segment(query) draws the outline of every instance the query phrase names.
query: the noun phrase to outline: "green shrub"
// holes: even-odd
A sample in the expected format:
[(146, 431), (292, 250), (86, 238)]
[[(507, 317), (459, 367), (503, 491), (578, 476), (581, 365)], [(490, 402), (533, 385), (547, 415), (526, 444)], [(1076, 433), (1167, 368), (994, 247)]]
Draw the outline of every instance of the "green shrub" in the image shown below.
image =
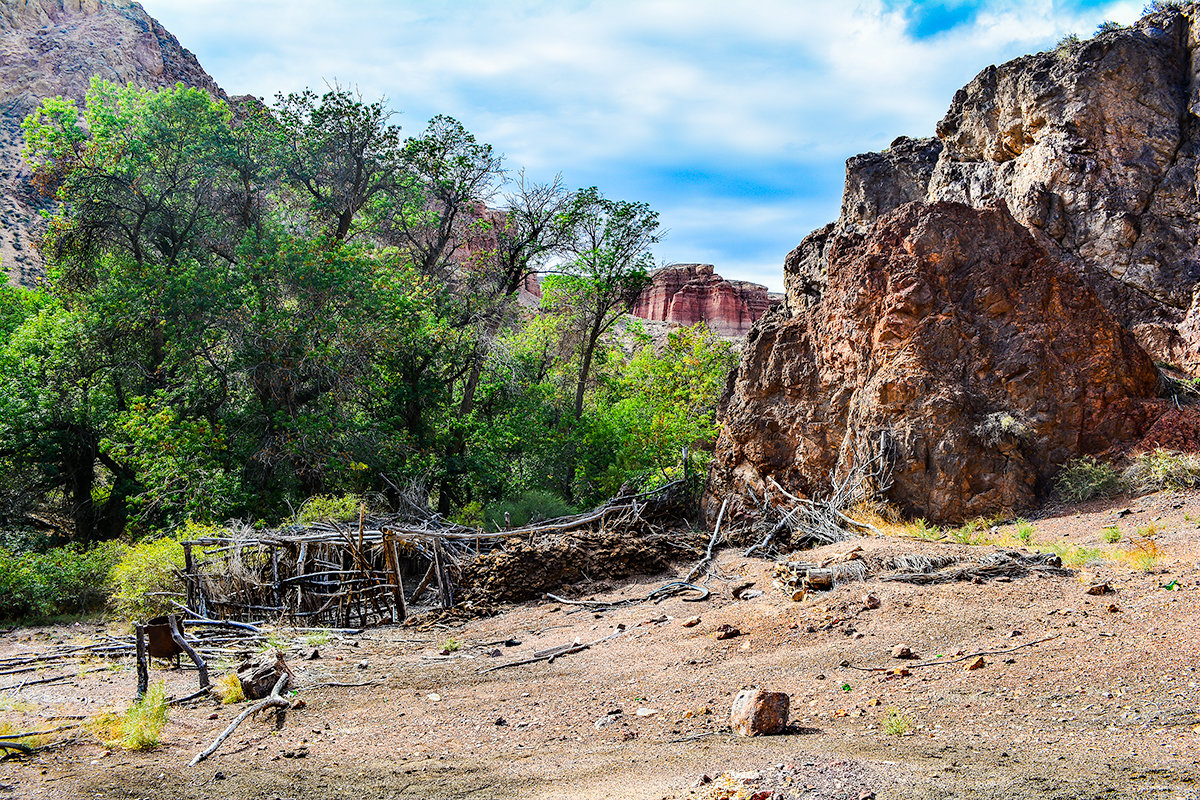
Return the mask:
[(1016, 522), (1015, 536), (1025, 546), (1032, 546), (1036, 532), (1036, 528), (1030, 521), (1023, 519), (1018, 519)]
[(883, 719), (883, 731), (889, 735), (900, 736), (908, 734), (914, 730), (914, 725), (911, 719), (905, 714), (895, 707), (889, 707)]
[(158, 593), (179, 593), (182, 588), (181, 574), (184, 566), (184, 551), (179, 541), (169, 536), (157, 539), (147, 539), (125, 549), (119, 561), (113, 566), (110, 576), (114, 588), (113, 605), (118, 614), (127, 620), (143, 620), (175, 610), (167, 598)]
[(334, 496), (330, 495), (321, 495), (308, 498), (302, 505), (296, 517), (297, 521), (301, 523), (309, 523), (323, 521), (345, 522), (357, 519), (364, 502), (362, 497), (355, 495)]
[(86, 550), (76, 545), (52, 548), (45, 552), (21, 551), (0, 546), (0, 618), (34, 620), (58, 615), (83, 613), (102, 607), (109, 595), (109, 572), (122, 551), (117, 543), (103, 543)]
[(1110, 464), (1099, 461), (1088, 454), (1070, 460), (1064, 466), (1056, 478), (1056, 487), (1060, 496), (1068, 502), (1080, 502), (1097, 497), (1108, 497), (1118, 494), (1123, 488), (1121, 478), (1116, 469)]
[(514, 527), (521, 527), (530, 523), (574, 514), (578, 511), (562, 498), (550, 492), (539, 490), (528, 490), (517, 498), (488, 504), (484, 514), (486, 530), (504, 529), (505, 523), (505, 512), (509, 514), (510, 524)]
[(1137, 455), (1123, 474), (1123, 479), (1132, 492), (1143, 494), (1163, 490), (1177, 490), (1200, 486), (1200, 456), (1158, 448)]
[(1121, 535), (1119, 526), (1115, 525), (1103, 528), (1101, 534), (1101, 538), (1107, 543), (1114, 544), (1120, 541)]

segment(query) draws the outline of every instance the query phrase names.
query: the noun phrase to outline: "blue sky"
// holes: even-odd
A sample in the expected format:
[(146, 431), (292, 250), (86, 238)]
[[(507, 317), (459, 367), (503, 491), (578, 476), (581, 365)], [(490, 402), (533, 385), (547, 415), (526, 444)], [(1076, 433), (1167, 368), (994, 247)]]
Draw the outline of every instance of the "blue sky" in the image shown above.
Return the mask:
[(491, 0), (354, 0), (141, 0), (146, 10), (170, 29), (229, 93), (265, 96), (333, 83), (357, 86), (368, 100), (385, 96), (404, 129), (416, 135), (433, 114), (449, 114), (506, 155), (507, 166), (543, 181), (560, 172), (569, 187), (597, 186), (610, 198), (646, 201), (659, 212), (667, 235), (655, 251), (659, 262), (713, 262), (721, 274), (782, 288), (782, 259), (808, 232), (837, 217), (846, 157), (884, 148), (898, 135), (930, 136), (956, 90), (987, 65), (1051, 46), (1067, 33), (1089, 36), (1103, 19), (1129, 23), (1138, 17), (1144, 2), (1080, 0), (941, 2), (802, 0)]

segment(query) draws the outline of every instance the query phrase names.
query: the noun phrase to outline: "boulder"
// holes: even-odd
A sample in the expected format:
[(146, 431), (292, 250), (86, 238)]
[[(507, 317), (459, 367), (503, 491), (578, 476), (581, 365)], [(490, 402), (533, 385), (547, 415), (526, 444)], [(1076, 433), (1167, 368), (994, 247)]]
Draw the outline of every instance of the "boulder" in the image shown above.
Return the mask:
[(789, 696), (785, 693), (756, 689), (741, 691), (734, 699), (731, 714), (731, 727), (740, 736), (775, 735), (784, 732), (788, 723), (789, 707)]
[(1031, 506), (1065, 461), (1079, 454), (1096, 454), (1140, 436), (1160, 407), (1146, 401), (1158, 391), (1159, 377), (1153, 362), (1074, 268), (1049, 253), (1001, 202), (981, 208), (941, 202), (907, 204), (877, 220), (865, 233), (833, 232), (828, 247), (827, 276), (820, 299), (803, 308), (769, 314), (753, 329), (721, 405), (722, 428), (709, 478), (707, 505), (715, 509), (726, 496), (748, 513), (758, 507), (748, 494), (773, 496), (768, 476), (791, 492), (811, 496), (826, 491), (830, 474), (843, 474), (856, 462), (885, 449), (894, 480), (887, 496), (906, 513), (938, 521), (951, 521)]

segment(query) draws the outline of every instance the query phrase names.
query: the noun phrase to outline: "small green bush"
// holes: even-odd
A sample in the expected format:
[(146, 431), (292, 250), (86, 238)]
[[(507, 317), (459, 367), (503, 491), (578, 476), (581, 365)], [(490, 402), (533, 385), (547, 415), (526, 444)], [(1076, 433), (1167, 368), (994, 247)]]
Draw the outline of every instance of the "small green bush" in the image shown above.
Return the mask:
[(1123, 488), (1121, 478), (1116, 468), (1089, 455), (1085, 455), (1069, 460), (1056, 478), (1056, 487), (1060, 496), (1068, 502), (1080, 502), (1097, 497), (1108, 497), (1118, 494)]
[(1119, 526), (1113, 525), (1104, 528), (1101, 533), (1101, 537), (1106, 543), (1113, 544), (1119, 542), (1121, 538), (1121, 534)]
[(357, 519), (364, 502), (362, 497), (355, 495), (334, 496), (330, 495), (321, 495), (308, 498), (301, 507), (297, 515), (297, 521), (301, 523), (308, 523), (324, 521), (344, 522)]
[(184, 565), (184, 551), (179, 541), (169, 536), (157, 539), (147, 539), (125, 549), (119, 560), (112, 568), (110, 576), (114, 588), (112, 600), (117, 613), (127, 620), (142, 620), (175, 610), (167, 598), (157, 593), (181, 592), (182, 588), (181, 576)]
[(1177, 490), (1200, 486), (1200, 456), (1158, 448), (1137, 455), (1128, 468), (1124, 471), (1123, 478), (1130, 490), (1138, 494), (1143, 494), (1164, 490)]
[(1015, 536), (1022, 544), (1028, 547), (1033, 544), (1036, 532), (1036, 528), (1030, 521), (1023, 519), (1017, 519), (1015, 527)]
[(529, 490), (515, 499), (497, 502), (487, 505), (484, 515), (487, 530), (503, 529), (505, 525), (505, 511), (509, 514), (510, 524), (514, 527), (520, 527), (535, 522), (574, 514), (578, 511), (566, 501), (551, 492), (536, 490)]
[(914, 725), (911, 719), (905, 714), (895, 707), (889, 707), (883, 719), (883, 731), (889, 735), (900, 736), (908, 734), (914, 730)]
[(0, 547), (0, 619), (36, 620), (58, 615), (83, 613), (100, 608), (107, 601), (110, 587), (109, 575), (122, 550), (118, 544), (109, 542), (86, 549), (74, 545), (52, 548), (44, 552)]

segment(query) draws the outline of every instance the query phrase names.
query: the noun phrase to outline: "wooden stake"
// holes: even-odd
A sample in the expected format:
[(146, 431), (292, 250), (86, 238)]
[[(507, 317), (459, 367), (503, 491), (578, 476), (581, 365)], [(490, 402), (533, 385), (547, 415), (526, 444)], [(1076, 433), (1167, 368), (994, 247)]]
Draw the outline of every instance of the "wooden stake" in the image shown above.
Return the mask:
[(144, 696), (148, 689), (148, 668), (146, 655), (145, 634), (145, 630), (143, 624), (137, 623), (135, 627), (136, 651), (138, 680), (136, 697), (139, 700)]

